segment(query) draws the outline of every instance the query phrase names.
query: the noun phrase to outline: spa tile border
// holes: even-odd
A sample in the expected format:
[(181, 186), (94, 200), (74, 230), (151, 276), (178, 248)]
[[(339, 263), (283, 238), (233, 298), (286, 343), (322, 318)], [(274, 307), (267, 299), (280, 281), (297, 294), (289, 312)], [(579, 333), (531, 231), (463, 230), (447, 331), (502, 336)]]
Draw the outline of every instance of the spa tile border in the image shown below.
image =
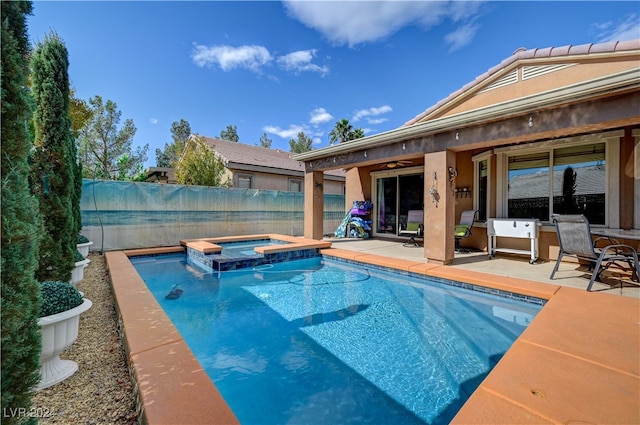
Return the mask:
[[(545, 299), (524, 295), (516, 293), (465, 282), (456, 281), (440, 277), (430, 276), (426, 274), (413, 271), (407, 271), (390, 267), (367, 263), (356, 260), (351, 260), (337, 257), (333, 257), (329, 260), (339, 263), (356, 265), (374, 270), (393, 273), (417, 279), (434, 282), (445, 285), (483, 293), (513, 300), (539, 305), (543, 305), (548, 301)], [(331, 256), (325, 252), (326, 257)]]
[(322, 255), (333, 260), (350, 264), (365, 265), (370, 268), (396, 273), (421, 279), (427, 278), (445, 284), (512, 299), (542, 305), (558, 291), (560, 286), (547, 284), (519, 279), (457, 269), (451, 267), (434, 264), (416, 262), (408, 260), (400, 260), (373, 254), (360, 254), (353, 251), (332, 248), (321, 251)]

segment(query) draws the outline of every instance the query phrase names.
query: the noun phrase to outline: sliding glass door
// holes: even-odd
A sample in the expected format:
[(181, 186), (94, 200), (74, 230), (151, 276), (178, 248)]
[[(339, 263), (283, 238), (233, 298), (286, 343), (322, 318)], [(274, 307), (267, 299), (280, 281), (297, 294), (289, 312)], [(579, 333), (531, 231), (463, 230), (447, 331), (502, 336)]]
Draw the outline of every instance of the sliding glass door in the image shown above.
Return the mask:
[(406, 170), (388, 171), (373, 175), (375, 194), (375, 213), (374, 233), (380, 235), (397, 235), (400, 229), (406, 228), (408, 210), (423, 210), (424, 200), (424, 177), (421, 169), (419, 171), (404, 169)]

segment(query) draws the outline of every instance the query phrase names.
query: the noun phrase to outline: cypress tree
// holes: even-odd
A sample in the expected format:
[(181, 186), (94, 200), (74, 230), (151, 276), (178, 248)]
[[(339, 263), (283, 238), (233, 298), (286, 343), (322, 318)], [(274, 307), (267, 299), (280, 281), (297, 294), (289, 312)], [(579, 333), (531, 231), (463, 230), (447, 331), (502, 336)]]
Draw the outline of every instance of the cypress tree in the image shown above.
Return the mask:
[(80, 232), (82, 228), (82, 224), (80, 203), (82, 194), (82, 166), (78, 156), (78, 150), (76, 142), (76, 134), (72, 129), (69, 137), (68, 138), (68, 144), (69, 166), (71, 170), (72, 179), (71, 184), (72, 189), (71, 194), (71, 205), (73, 224), (74, 239), (72, 241), (73, 249), (77, 249), (74, 244), (77, 244), (77, 236)]
[(39, 200), (41, 214), (45, 228), (40, 248), (39, 267), (35, 275), (39, 281), (54, 280), (69, 281), (74, 264), (74, 253), (77, 241), (77, 229), (74, 221), (74, 210), (75, 190), (74, 182), (77, 159), (74, 155), (73, 140), (69, 115), (69, 101), (68, 52), (62, 41), (54, 32), (45, 37), (45, 41), (37, 45), (31, 60), (31, 78), (35, 107), (33, 123), (35, 132), (33, 170), (33, 181), (34, 191)]
[(41, 231), (37, 202), (29, 188), (30, 169), (28, 159), (32, 144), (29, 123), (32, 115), (30, 98), (27, 90), (29, 46), (26, 27), (26, 16), (32, 13), (32, 3), (28, 1), (1, 1), (2, 26), (1, 33), (1, 148), (2, 212), (1, 216), (2, 242), (0, 274), (1, 278), (1, 374), (3, 424), (37, 423), (36, 419), (17, 415), (18, 409), (30, 410), (32, 390), (39, 380), (40, 333), (37, 323), (39, 312), (39, 285), (34, 276), (38, 261), (39, 236)]

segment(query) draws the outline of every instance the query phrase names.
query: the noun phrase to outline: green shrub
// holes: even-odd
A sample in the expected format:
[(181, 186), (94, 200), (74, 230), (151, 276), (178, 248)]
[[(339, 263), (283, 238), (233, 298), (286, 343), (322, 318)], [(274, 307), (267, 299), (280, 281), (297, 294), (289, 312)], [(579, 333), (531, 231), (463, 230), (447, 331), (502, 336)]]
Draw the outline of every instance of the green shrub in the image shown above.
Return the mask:
[(75, 148), (71, 148), (74, 142), (69, 114), (70, 91), (68, 70), (69, 64), (68, 52), (61, 38), (53, 30), (43, 41), (37, 42), (31, 57), (30, 89), (35, 107), (32, 122), (34, 133), (34, 145), (31, 154), (32, 173), (31, 186), (34, 194), (38, 199), (45, 230), (40, 246), (39, 267), (36, 273), (37, 281), (70, 281), (74, 266), (73, 261), (73, 253), (76, 249), (76, 241), (79, 230), (74, 221), (74, 169), (78, 159)]
[(75, 250), (74, 253), (74, 262), (76, 263), (85, 260), (84, 256), (77, 250)]
[[(27, 417), (32, 405), (31, 399), (33, 388), (39, 381), (40, 332), (37, 323), (39, 307), (39, 283), (34, 277), (38, 262), (38, 252), (42, 230), (38, 202), (32, 195), (29, 185), (30, 167), (28, 157), (33, 148), (29, 125), (32, 115), (28, 76), (29, 68), (30, 37), (27, 32), (27, 16), (32, 14), (33, 3), (26, 1), (1, 1), (0, 5), (2, 22), (1, 29), (0, 93), (1, 109), (0, 129), (1, 139), (0, 172), (1, 176), (1, 221), (0, 278), (1, 369), (0, 373), (2, 425), (37, 424), (37, 417)], [(28, 413), (21, 416), (20, 411)]]
[(72, 309), (82, 304), (83, 300), (82, 296), (76, 288), (67, 282), (57, 281), (47, 281), (41, 283), (41, 293), (42, 301), (40, 311), (40, 317), (48, 316)]
[(84, 244), (90, 242), (88, 238), (85, 236), (81, 234), (78, 234), (77, 244)]

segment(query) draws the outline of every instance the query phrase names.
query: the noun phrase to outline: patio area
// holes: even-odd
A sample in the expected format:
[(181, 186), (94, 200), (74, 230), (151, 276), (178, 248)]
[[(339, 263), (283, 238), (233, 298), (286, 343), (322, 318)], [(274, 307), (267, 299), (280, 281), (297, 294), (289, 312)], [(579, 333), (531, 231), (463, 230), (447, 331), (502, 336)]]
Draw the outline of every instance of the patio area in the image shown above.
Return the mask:
[[(456, 269), (493, 274), (585, 290), (589, 282), (590, 274), (585, 267), (573, 262), (569, 262), (572, 258), (565, 257), (568, 261), (562, 263), (553, 281), (549, 277), (556, 262), (539, 260), (534, 264), (529, 264), (527, 256), (498, 253), (495, 258), (489, 259), (486, 252), (472, 252), (462, 254), (456, 254), (453, 262), (447, 266)], [(355, 251), (364, 254), (374, 254), (389, 257), (426, 263), (422, 247), (404, 246), (402, 242), (397, 240), (344, 238), (324, 238), (332, 243), (331, 247)], [(606, 283), (595, 282), (592, 292), (612, 294), (640, 299), (640, 285), (625, 283), (621, 289), (618, 280), (620, 276), (612, 272), (608, 279), (604, 278)]]

